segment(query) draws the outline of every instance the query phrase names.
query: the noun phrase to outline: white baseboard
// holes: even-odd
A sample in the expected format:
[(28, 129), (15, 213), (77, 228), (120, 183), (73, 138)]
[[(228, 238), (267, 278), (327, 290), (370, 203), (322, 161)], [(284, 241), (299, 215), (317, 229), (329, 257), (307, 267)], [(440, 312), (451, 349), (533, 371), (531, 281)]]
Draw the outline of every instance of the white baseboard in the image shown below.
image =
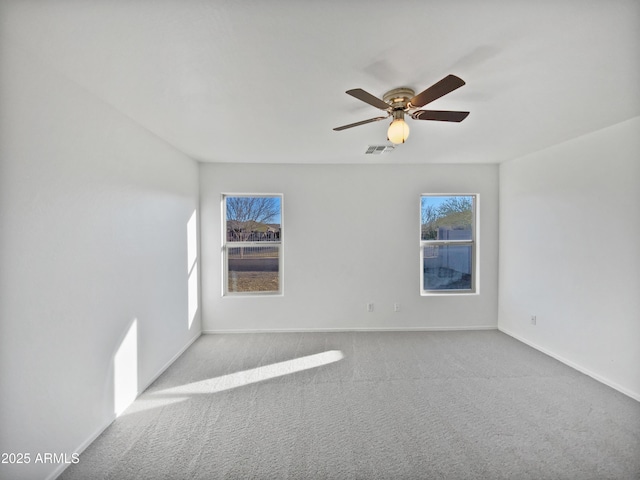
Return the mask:
[[(150, 386), (158, 377), (164, 373), (166, 369), (170, 366), (202, 335), (202, 332), (198, 332), (167, 362), (160, 369), (137, 393), (136, 398)], [(114, 413), (92, 434), (79, 445), (74, 451), (74, 453), (80, 454), (104, 432), (113, 422), (117, 417)], [(46, 477), (46, 480), (54, 480), (63, 473), (64, 470), (69, 467), (69, 464), (61, 464)]]
[[(110, 419), (109, 419), (100, 427), (77, 447), (73, 452), (80, 454), (108, 428), (113, 422), (116, 418), (116, 414), (113, 414)], [(54, 480), (64, 472), (70, 465), (68, 464), (59, 464), (46, 478), (46, 480)]]
[(498, 327), (498, 330), (531, 347), (555, 359), (580, 372), (591, 377), (596, 380), (630, 397), (635, 400), (640, 402), (640, 393), (632, 391), (574, 362), (568, 359), (534, 343), (506, 329)]
[(463, 331), (486, 330), (496, 330), (499, 328), (494, 325), (482, 325), (480, 326), (447, 326), (425, 327), (357, 327), (335, 328), (302, 328), (290, 329), (286, 328), (282, 329), (219, 329), (203, 330), (202, 334), (225, 334), (248, 333), (318, 333), (347, 332), (398, 332), (429, 331)]
[(151, 380), (146, 383), (143, 388), (138, 391), (136, 398), (143, 392), (164, 373), (166, 369), (172, 365), (202, 334), (204, 332), (199, 332), (191, 338), (167, 363), (153, 376)]

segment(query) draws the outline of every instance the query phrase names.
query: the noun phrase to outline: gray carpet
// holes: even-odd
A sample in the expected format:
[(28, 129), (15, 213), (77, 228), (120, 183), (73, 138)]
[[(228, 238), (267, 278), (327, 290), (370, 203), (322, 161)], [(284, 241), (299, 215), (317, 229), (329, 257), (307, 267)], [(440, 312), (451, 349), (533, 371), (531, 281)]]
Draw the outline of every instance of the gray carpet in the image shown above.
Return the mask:
[(640, 403), (497, 331), (468, 332), (306, 333), (207, 335), (200, 338), (120, 417), (62, 474), (61, 479), (435, 479), (640, 479)]

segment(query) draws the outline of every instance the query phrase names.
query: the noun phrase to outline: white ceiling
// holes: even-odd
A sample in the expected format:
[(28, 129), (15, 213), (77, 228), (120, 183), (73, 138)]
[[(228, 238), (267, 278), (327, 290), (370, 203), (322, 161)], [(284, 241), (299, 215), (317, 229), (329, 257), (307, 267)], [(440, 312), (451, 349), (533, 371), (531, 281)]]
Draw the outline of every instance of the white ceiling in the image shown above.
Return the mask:
[[(328, 163), (491, 163), (517, 158), (640, 115), (640, 2), (636, 0), (437, 1), (277, 0), (199, 0), (99, 0), (1, 1), (0, 40), (62, 75), (196, 160), (210, 162)], [(426, 107), (471, 111), (462, 124), (409, 120), (412, 131), (407, 143), (386, 156), (363, 155), (368, 145), (386, 143), (386, 120), (335, 133), (331, 128), (377, 116), (382, 112), (343, 93), (348, 89), (360, 87), (377, 96), (394, 87), (409, 86), (419, 92), (450, 73), (462, 77), (468, 84)]]

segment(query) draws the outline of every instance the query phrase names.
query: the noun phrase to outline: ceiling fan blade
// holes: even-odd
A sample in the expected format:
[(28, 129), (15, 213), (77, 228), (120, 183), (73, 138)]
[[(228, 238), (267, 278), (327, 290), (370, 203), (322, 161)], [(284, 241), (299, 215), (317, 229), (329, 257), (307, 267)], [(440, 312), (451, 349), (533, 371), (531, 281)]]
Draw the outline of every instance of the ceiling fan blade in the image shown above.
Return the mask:
[(377, 117), (362, 121), (342, 126), (334, 128), (333, 130), (335, 131), (339, 131), (358, 126), (389, 118), (389, 115), (381, 117)]
[(447, 111), (425, 110), (418, 110), (412, 114), (412, 118), (419, 120), (432, 120), (439, 121), (456, 122), (460, 122), (468, 116), (470, 112), (454, 111)]
[(369, 93), (363, 90), (364, 89), (353, 89), (346, 91), (346, 93), (366, 103), (382, 110), (386, 110), (391, 107), (389, 104)]
[(447, 94), (466, 84), (462, 79), (454, 75), (449, 75), (411, 99), (409, 103), (413, 107), (421, 107)]

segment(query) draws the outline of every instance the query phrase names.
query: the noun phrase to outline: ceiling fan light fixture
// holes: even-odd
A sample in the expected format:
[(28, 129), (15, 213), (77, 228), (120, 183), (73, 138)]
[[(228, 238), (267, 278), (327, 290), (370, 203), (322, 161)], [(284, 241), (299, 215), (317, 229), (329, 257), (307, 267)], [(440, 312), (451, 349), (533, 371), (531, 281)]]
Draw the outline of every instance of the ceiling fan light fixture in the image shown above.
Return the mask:
[(409, 135), (409, 128), (404, 119), (405, 114), (409, 115), (413, 120), (425, 120), (460, 123), (468, 116), (470, 112), (441, 110), (417, 110), (447, 94), (452, 92), (465, 84), (464, 80), (454, 75), (450, 74), (416, 95), (413, 89), (406, 87), (401, 87), (388, 91), (381, 99), (360, 88), (351, 89), (346, 91), (347, 94), (374, 107), (386, 112), (387, 116), (380, 116), (334, 128), (335, 132), (393, 117), (393, 120), (388, 128), (387, 135), (388, 140), (394, 144), (405, 143)]
[(394, 119), (391, 123), (388, 129), (387, 134), (388, 140), (394, 144), (398, 144), (405, 143), (409, 135), (410, 131), (408, 124), (404, 120), (404, 111), (397, 111), (398, 115), (394, 111)]

